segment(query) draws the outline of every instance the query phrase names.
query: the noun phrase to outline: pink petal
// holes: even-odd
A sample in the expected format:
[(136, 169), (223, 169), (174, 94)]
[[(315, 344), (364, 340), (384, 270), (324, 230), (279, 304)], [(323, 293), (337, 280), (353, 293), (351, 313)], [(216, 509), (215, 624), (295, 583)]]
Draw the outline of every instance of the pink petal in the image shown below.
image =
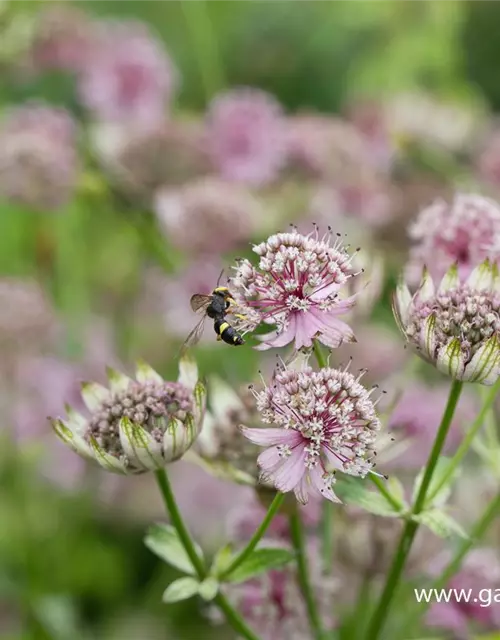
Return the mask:
[(328, 312), (323, 312), (315, 309), (311, 309), (308, 314), (310, 317), (311, 325), (314, 321), (317, 330), (322, 336), (321, 341), (328, 346), (335, 348), (344, 342), (352, 342), (354, 338), (354, 334), (351, 328), (344, 322), (334, 317)]
[(268, 474), (272, 474), (277, 468), (277, 467), (283, 463), (283, 457), (279, 453), (277, 446), (275, 446), (265, 450), (258, 456), (257, 463), (260, 468)]
[(250, 428), (242, 426), (240, 428), (243, 435), (256, 445), (269, 447), (280, 444), (287, 444), (291, 446), (294, 446), (302, 440), (302, 436), (296, 431), (292, 429), (274, 428)]
[(297, 350), (303, 347), (312, 347), (312, 340), (317, 332), (316, 325), (309, 322), (309, 312), (301, 312), (303, 311), (297, 313), (296, 319), (295, 346)]
[(332, 490), (330, 481), (326, 482), (323, 476), (323, 470), (319, 464), (309, 470), (309, 479), (310, 477), (312, 487), (317, 491), (319, 495), (335, 503), (342, 503)]
[(283, 492), (288, 492), (295, 488), (301, 481), (306, 471), (304, 463), (306, 456), (305, 448), (306, 444), (302, 442), (302, 446), (298, 446), (293, 450), (291, 455), (285, 460), (283, 464), (274, 475), (274, 483), (276, 488)]
[(308, 503), (309, 495), (307, 478), (307, 473), (305, 473), (298, 485), (295, 487), (294, 491), (296, 498), (300, 503), (304, 505)]
[(288, 319), (289, 323), (287, 328), (282, 333), (274, 332), (257, 337), (263, 344), (255, 348), (258, 350), (262, 350), (281, 347), (286, 345), (293, 340), (296, 332), (296, 314), (290, 314)]

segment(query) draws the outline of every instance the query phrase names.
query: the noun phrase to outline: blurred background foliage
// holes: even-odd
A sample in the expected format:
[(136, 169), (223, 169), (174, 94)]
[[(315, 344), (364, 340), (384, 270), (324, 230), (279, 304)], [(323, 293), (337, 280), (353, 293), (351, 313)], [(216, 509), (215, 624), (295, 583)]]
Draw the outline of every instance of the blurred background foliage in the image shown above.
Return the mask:
[[(83, 0), (69, 4), (99, 18), (136, 19), (149, 24), (162, 39), (182, 78), (173, 113), (187, 120), (203, 112), (214, 94), (230, 87), (251, 85), (273, 93), (288, 113), (312, 110), (338, 115), (351, 102), (366, 96), (381, 102), (398, 93), (426, 90), (441, 100), (452, 101), (467, 108), (497, 110), (500, 106), (500, 84), (498, 77), (500, 3), (462, 0), (405, 2), (380, 1), (290, 2), (158, 1)], [(148, 480), (130, 479), (125, 491), (101, 475), (86, 472), (71, 491), (40, 478), (38, 462), (43, 445), (20, 443), (10, 437), (11, 425), (6, 417), (0, 449), (0, 631), (4, 640), (133, 640), (221, 638), (226, 631), (208, 628), (191, 601), (168, 608), (160, 603), (161, 594), (171, 575), (142, 544), (144, 526), (162, 513)], [(0, 275), (37, 278), (53, 302), (64, 328), (57, 346), (57, 356), (79, 364), (88, 352), (87, 330), (97, 317), (111, 327), (112, 337), (104, 350), (92, 336), (104, 361), (108, 356), (129, 369), (135, 357), (145, 357), (166, 376), (175, 376), (181, 336), (164, 329), (164, 308), (181, 304), (174, 293), (163, 299), (155, 289), (144, 299), (144, 271), (178, 278), (189, 261), (160, 231), (150, 206), (126, 197), (105, 179), (88, 146), (87, 132), (82, 128), (78, 142), (82, 171), (74, 198), (58, 214), (36, 212), (7, 200), (0, 202)], [(76, 98), (75, 78), (58, 70), (24, 77), (15, 62), (21, 59), (40, 13), (57, 2), (0, 0), (0, 109), (35, 99), (64, 107), (85, 125), (89, 117)], [(196, 351), (203, 374), (217, 373), (237, 383), (252, 380), (258, 361), (255, 351), (243, 348), (237, 355), (215, 343), (211, 338)], [(413, 157), (431, 183), (448, 171), (447, 156)], [(389, 269), (381, 301), (372, 313), (375, 320), (392, 328), (388, 300), (396, 272)], [(203, 512), (203, 504), (194, 500), (187, 472), (178, 486), (186, 504), (195, 501), (193, 520)], [(2, 402), (6, 407), (12, 399), (8, 369), (3, 385)], [(190, 327), (185, 319), (176, 329), (187, 335)], [(98, 377), (104, 363), (99, 368), (84, 373)], [(6, 367), (11, 363), (7, 354), (1, 356)]]

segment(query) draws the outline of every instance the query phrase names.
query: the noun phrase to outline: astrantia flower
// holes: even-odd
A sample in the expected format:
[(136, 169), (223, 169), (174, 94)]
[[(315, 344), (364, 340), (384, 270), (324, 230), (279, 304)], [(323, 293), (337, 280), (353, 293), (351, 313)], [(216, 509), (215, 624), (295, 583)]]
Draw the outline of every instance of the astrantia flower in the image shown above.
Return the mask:
[(307, 503), (309, 491), (333, 501), (339, 501), (332, 489), (335, 471), (339, 470), (347, 474), (364, 477), (372, 468), (371, 458), (380, 424), (371, 395), (359, 381), (363, 373), (356, 377), (346, 370), (325, 368), (315, 373), (309, 366), (298, 371), (284, 368), (278, 369), (271, 385), (256, 393), (257, 405), (263, 422), (277, 426), (262, 429), (242, 427), (243, 434), (251, 441), (258, 445), (268, 447), (258, 458), (258, 464), (264, 477), (273, 482), (277, 490), (284, 492), (294, 491), (298, 501)]
[(77, 159), (75, 143), (75, 128), (71, 117), (64, 110), (34, 104), (20, 107), (7, 112), (0, 124), (0, 196), (38, 210), (50, 210), (62, 207), (71, 196), (77, 180)]
[(243, 187), (215, 178), (205, 178), (198, 181), (190, 182), (180, 189), (162, 189), (156, 195), (155, 208), (159, 221), (167, 237), (178, 247), (196, 253), (214, 254), (218, 255), (248, 240), (252, 230), (263, 217), (263, 210), (256, 198)]
[(95, 25), (88, 18), (85, 13), (72, 7), (57, 5), (45, 9), (37, 16), (37, 20), (32, 48), (29, 54), (31, 65), (37, 70), (55, 69), (70, 71), (78, 71), (82, 69), (91, 51), (94, 38)]
[(429, 273), (425, 270), (421, 286), (412, 298), (404, 281), (399, 284), (394, 301), (394, 314), (399, 327), (408, 342), (421, 357), (433, 364), (443, 373), (459, 380), (492, 385), (500, 375), (500, 282), (497, 268), (487, 260), (473, 271), (467, 280), (460, 280), (456, 264), (450, 268), (437, 289)]
[(441, 278), (452, 264), (457, 263), (460, 277), (468, 276), (473, 268), (488, 257), (500, 257), (500, 206), (491, 199), (475, 194), (457, 194), (450, 205), (440, 198), (421, 212), (416, 220), (409, 228), (409, 235), (414, 244), (411, 250), (406, 275), (411, 283), (416, 284), (420, 278), (424, 264), (434, 278)]
[(182, 184), (207, 174), (210, 168), (210, 162), (204, 146), (202, 132), (196, 123), (180, 121), (173, 123), (166, 123), (147, 130), (139, 129), (132, 130), (121, 125), (100, 124), (92, 129), (92, 142), (103, 165), (113, 175), (113, 179), (125, 190), (133, 195), (149, 198), (158, 188)]
[(159, 40), (155, 39), (144, 24), (132, 22), (102, 22), (101, 31), (92, 56), (88, 59), (80, 78), (79, 90), (84, 105), (90, 109), (99, 120), (108, 121), (120, 121), (149, 126), (162, 120), (177, 85), (177, 72)]
[(208, 142), (214, 162), (224, 178), (258, 185), (270, 182), (274, 179), (285, 162), (287, 148), (284, 116), (281, 107), (274, 97), (258, 89), (240, 88), (226, 93), (215, 98), (209, 108), (207, 128)]
[(67, 406), (68, 420), (52, 419), (52, 424), (58, 436), (76, 452), (87, 458), (95, 460), (107, 470), (115, 473), (128, 474), (157, 469), (181, 457), (193, 443), (200, 431), (205, 407), (205, 388), (197, 379), (196, 366), (190, 361), (182, 360), (180, 364), (180, 376), (177, 382), (164, 381), (149, 365), (139, 364), (135, 381), (113, 370), (108, 370), (110, 389), (95, 384), (83, 383), (82, 397), (91, 415), (87, 418)]
[(352, 257), (338, 239), (331, 245), (330, 236), (319, 239), (317, 233), (306, 236), (294, 231), (290, 233), (280, 233), (269, 237), (267, 241), (254, 246), (253, 250), (261, 258), (256, 268), (247, 260), (240, 261), (235, 274), (230, 282), (231, 291), (244, 299), (245, 303), (260, 312), (263, 322), (277, 325), (277, 330), (259, 338), (264, 342), (260, 348), (283, 347), (294, 340), (296, 349), (312, 346), (312, 339), (317, 338), (328, 347), (337, 347), (343, 342), (355, 341), (352, 329), (337, 317), (347, 312), (354, 305), (355, 295), (342, 300), (341, 293), (347, 282), (355, 273), (352, 266)]

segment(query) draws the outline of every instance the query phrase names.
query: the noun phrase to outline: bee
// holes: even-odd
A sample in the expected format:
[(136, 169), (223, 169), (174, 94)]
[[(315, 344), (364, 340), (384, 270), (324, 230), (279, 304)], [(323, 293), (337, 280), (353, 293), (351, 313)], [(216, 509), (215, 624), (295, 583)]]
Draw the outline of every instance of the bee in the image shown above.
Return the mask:
[(202, 294), (195, 294), (191, 297), (190, 304), (193, 311), (198, 313), (202, 312), (203, 316), (188, 336), (183, 346), (183, 349), (196, 344), (200, 339), (203, 333), (205, 322), (207, 317), (214, 320), (214, 329), (217, 335), (217, 340), (221, 340), (230, 345), (237, 346), (244, 344), (244, 341), (241, 335), (228, 321), (226, 317), (231, 306), (235, 302), (228, 288), (224, 286), (216, 286), (210, 295)]

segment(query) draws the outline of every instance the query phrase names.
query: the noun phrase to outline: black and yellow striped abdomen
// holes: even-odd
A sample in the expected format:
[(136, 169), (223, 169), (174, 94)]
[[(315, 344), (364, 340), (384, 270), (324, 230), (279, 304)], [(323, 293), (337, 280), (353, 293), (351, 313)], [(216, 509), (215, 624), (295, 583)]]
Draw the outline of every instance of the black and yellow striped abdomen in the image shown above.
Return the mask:
[(236, 346), (244, 344), (244, 341), (241, 335), (226, 321), (224, 317), (216, 318), (214, 322), (214, 330), (218, 335), (221, 340), (230, 345)]

